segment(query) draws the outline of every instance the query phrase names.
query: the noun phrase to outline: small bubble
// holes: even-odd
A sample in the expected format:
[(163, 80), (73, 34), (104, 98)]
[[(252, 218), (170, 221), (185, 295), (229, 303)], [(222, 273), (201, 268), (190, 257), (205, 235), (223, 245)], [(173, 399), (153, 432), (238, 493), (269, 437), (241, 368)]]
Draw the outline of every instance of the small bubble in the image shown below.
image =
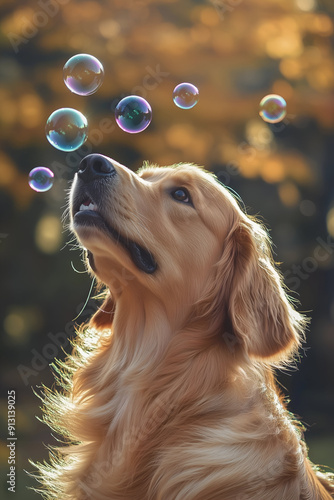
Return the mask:
[(151, 107), (147, 101), (141, 97), (132, 95), (124, 98), (118, 103), (115, 109), (115, 114), (116, 122), (121, 129), (129, 133), (137, 133), (141, 132), (147, 128), (151, 122), (152, 118), (152, 111)]
[(83, 114), (76, 110), (71, 108), (62, 108), (53, 112), (48, 119), (45, 128), (47, 138), (51, 145), (60, 150), (68, 152), (78, 149), (87, 139), (87, 133), (88, 125), (87, 120)]
[(197, 103), (199, 99), (199, 92), (197, 88), (193, 84), (189, 83), (181, 83), (174, 88), (173, 95), (173, 100), (176, 106), (182, 109), (190, 109), (194, 107)]
[(260, 105), (260, 109), (259, 113), (263, 120), (269, 123), (277, 123), (283, 120), (286, 115), (286, 101), (280, 96), (275, 94), (271, 94), (266, 96), (261, 100)]
[(45, 167), (36, 167), (30, 171), (29, 176), (28, 182), (30, 187), (37, 192), (43, 192), (47, 191), (51, 188), (53, 184), (54, 174), (51, 170)]
[(93, 56), (88, 54), (77, 54), (69, 59), (64, 66), (63, 71), (64, 82), (71, 92), (79, 95), (86, 96), (93, 94), (102, 84), (104, 76), (104, 71), (103, 66), (99, 60)]

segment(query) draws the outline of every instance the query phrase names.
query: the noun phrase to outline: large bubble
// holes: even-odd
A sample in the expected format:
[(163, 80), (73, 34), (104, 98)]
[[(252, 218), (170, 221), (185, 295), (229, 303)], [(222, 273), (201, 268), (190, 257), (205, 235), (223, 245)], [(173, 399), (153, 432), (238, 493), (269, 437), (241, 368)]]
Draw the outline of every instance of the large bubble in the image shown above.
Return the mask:
[(93, 94), (102, 84), (104, 76), (104, 70), (100, 61), (92, 55), (86, 54), (77, 54), (69, 59), (64, 66), (63, 71), (64, 82), (71, 92), (80, 95), (85, 96)]
[(129, 133), (139, 133), (146, 129), (149, 125), (152, 119), (152, 110), (150, 104), (146, 100), (138, 96), (132, 95), (124, 98), (119, 102), (115, 109), (115, 116), (118, 126), (123, 130)]
[(45, 128), (47, 138), (51, 145), (60, 150), (68, 152), (78, 149), (87, 139), (87, 135), (88, 125), (87, 120), (83, 114), (76, 110), (71, 108), (62, 108), (53, 112), (48, 119)]

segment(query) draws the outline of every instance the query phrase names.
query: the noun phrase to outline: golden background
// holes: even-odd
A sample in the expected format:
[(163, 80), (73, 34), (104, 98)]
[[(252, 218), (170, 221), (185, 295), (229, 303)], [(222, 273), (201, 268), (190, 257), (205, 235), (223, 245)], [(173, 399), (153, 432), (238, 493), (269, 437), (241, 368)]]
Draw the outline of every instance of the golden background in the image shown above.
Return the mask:
[[(78, 319), (74, 321), (89, 294), (90, 278), (73, 270), (84, 271), (80, 253), (68, 244), (71, 238), (61, 221), (66, 202), (67, 190), (82, 157), (91, 152), (103, 153), (136, 170), (145, 161), (166, 165), (184, 161), (199, 164), (215, 172), (225, 184), (239, 193), (251, 214), (259, 214), (271, 230), (277, 259), (290, 287), (312, 319), (307, 341), (298, 370), (279, 377), (292, 399), (290, 407), (308, 427), (306, 437), (313, 461), (334, 467), (334, 362), (334, 250), (331, 244), (334, 237), (334, 104), (333, 23), (334, 3), (330, 0), (141, 0), (90, 1), (68, 0), (2, 0), (0, 8), (0, 173), (1, 351), (1, 411), (3, 428), (0, 455), (4, 495), (8, 494), (6, 483), (8, 449), (6, 445), (7, 409), (7, 390), (14, 388), (17, 394), (17, 498), (29, 500), (38, 496), (25, 488), (33, 483), (22, 470), (32, 470), (27, 458), (38, 460), (46, 456), (43, 444), (53, 442), (48, 429), (35, 419), (40, 413), (39, 402), (31, 390), (44, 383), (53, 384), (48, 363), (63, 353), (59, 346), (51, 349), (48, 362), (36, 361), (51, 341), (48, 333), (69, 332), (88, 317), (94, 308), (92, 299)], [(77, 152), (67, 153), (56, 150), (46, 140), (44, 126), (50, 113), (60, 107), (73, 107), (82, 112), (89, 121), (89, 139)], [(90, 53), (102, 62), (105, 72), (104, 83), (95, 94), (85, 97), (72, 94), (63, 82), (62, 68), (69, 57), (78, 53)], [(127, 135), (115, 124), (113, 111), (120, 98), (130, 94), (140, 95), (150, 102), (153, 112), (152, 123), (143, 133)], [(287, 103), (287, 117), (278, 124), (268, 125), (259, 116), (259, 101), (270, 92), (284, 96)], [(190, 82), (200, 89), (199, 103), (192, 110), (182, 110), (173, 105), (172, 94), (174, 87), (180, 82)], [(50, 168), (55, 172), (54, 187), (46, 193), (36, 193), (27, 185), (29, 170), (40, 165)], [(28, 370), (26, 378), (22, 377), (22, 366)]]

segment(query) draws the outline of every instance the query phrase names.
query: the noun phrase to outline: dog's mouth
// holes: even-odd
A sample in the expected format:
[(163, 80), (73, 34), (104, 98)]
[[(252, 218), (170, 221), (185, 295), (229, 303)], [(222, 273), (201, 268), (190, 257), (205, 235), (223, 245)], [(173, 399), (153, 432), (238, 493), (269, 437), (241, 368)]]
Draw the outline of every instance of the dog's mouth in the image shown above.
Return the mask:
[[(157, 268), (157, 264), (151, 252), (132, 240), (124, 236), (107, 222), (100, 213), (96, 204), (89, 196), (86, 196), (74, 206), (73, 213), (73, 221), (76, 226), (92, 226), (101, 230), (110, 237), (118, 244), (122, 245), (128, 252), (132, 260), (136, 267), (147, 274), (151, 274), (155, 272)], [(89, 262), (94, 271), (94, 260), (91, 252), (88, 252)]]

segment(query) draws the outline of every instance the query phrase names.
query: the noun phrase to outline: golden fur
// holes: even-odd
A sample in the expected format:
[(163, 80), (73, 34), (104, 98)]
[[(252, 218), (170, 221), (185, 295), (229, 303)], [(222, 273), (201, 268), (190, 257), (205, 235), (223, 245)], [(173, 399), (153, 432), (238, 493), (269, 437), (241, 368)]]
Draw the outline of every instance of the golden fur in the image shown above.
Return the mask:
[[(62, 500), (322, 500), (333, 498), (334, 486), (332, 475), (319, 472), (308, 460), (301, 426), (286, 409), (274, 379), (273, 370), (292, 361), (303, 338), (306, 321), (294, 308), (272, 259), (270, 242), (264, 227), (241, 210), (234, 197), (209, 173), (195, 166), (184, 164), (168, 168), (146, 167), (136, 174), (112, 160), (117, 174), (116, 178), (97, 181), (104, 185), (99, 205), (108, 223), (127, 238), (136, 241), (153, 253), (158, 269), (150, 274), (138, 269), (123, 246), (97, 227), (72, 225), (81, 244), (90, 251), (95, 274), (106, 287), (105, 301), (88, 326), (81, 328), (74, 342), (74, 352), (62, 366), (60, 378), (63, 389), (55, 393), (47, 390), (45, 396), (45, 418), (50, 427), (65, 438), (66, 444), (51, 452), (50, 464), (39, 465), (44, 498)], [(194, 205), (175, 200), (169, 193), (176, 187), (187, 188)], [(72, 205), (79, 188), (77, 178), (72, 187)]]

